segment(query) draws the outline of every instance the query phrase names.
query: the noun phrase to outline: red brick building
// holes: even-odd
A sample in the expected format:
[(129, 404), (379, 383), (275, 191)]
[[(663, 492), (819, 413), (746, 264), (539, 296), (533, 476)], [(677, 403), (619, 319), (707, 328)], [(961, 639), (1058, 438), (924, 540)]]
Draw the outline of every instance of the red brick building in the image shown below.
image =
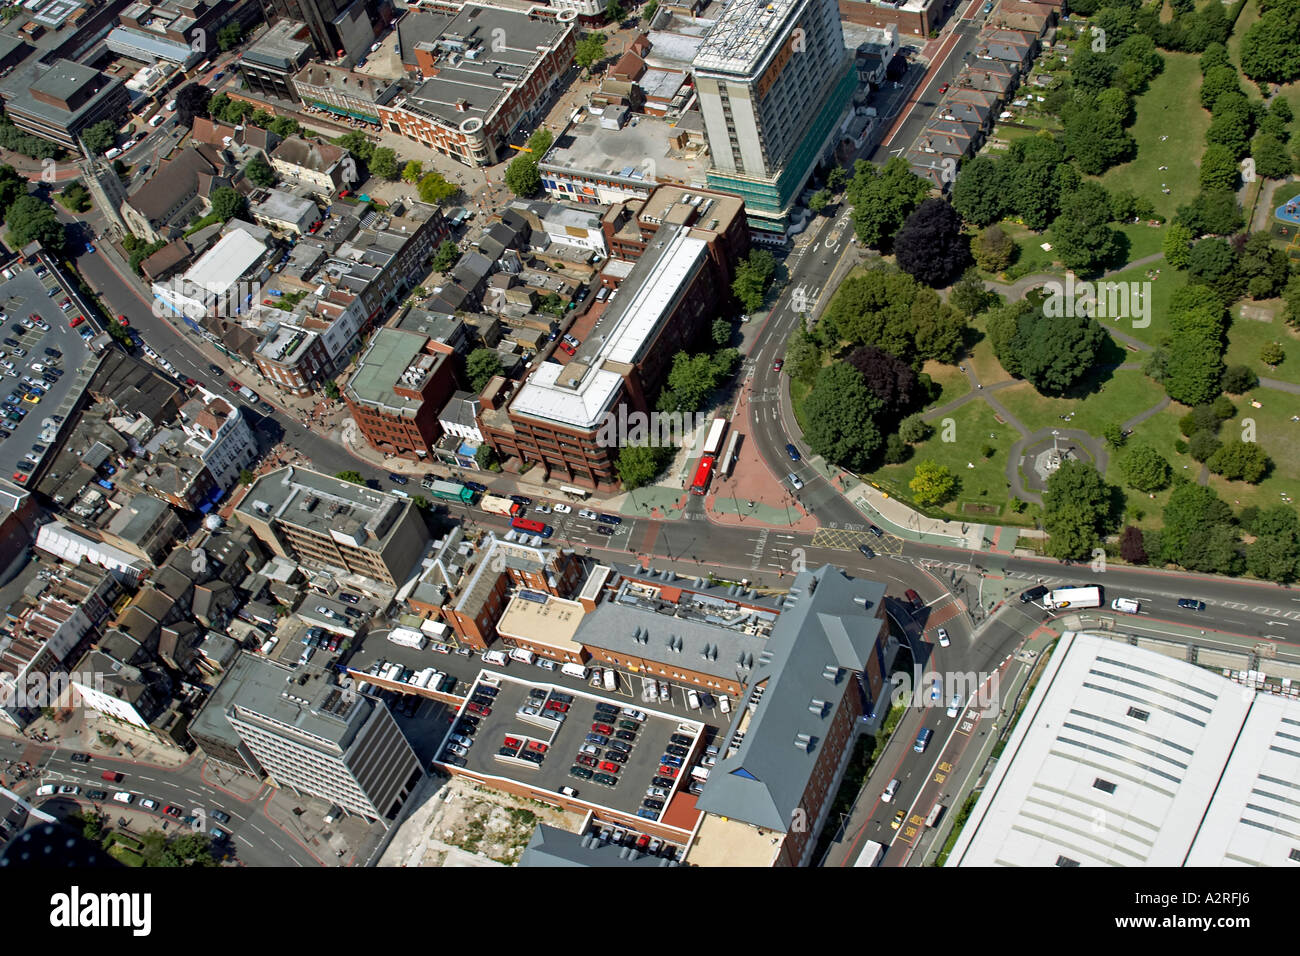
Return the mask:
[(343, 397), (363, 435), (375, 450), (418, 460), (428, 459), (441, 432), (437, 414), (456, 390), (453, 357), (442, 347), (423, 335), (402, 330), (385, 328), (376, 333), (359, 359), (355, 370), (342, 390)]

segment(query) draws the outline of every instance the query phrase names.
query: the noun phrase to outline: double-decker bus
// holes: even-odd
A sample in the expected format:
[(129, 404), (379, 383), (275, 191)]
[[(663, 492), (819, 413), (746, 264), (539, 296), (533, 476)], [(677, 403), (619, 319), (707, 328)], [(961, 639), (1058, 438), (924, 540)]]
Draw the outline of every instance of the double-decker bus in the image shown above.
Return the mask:
[(554, 530), (549, 526), (535, 520), (519, 517), (515, 517), (511, 522), (511, 528), (531, 534), (539, 535), (548, 539), (552, 534)]
[(714, 457), (706, 454), (700, 461), (691, 484), (691, 493), (698, 495), (703, 495), (707, 492), (715, 463)]

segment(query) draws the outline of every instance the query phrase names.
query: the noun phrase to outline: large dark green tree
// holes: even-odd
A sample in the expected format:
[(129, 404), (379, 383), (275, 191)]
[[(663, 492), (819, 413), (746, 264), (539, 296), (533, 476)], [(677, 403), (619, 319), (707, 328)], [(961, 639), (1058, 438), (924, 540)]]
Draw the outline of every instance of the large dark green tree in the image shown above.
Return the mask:
[(813, 451), (830, 462), (859, 472), (867, 470), (883, 445), (883, 438), (873, 419), (880, 405), (879, 400), (869, 390), (861, 374), (849, 365), (838, 362), (824, 369), (818, 374), (811, 392), (803, 405), (807, 424), (804, 436)]
[(1112, 524), (1115, 505), (1115, 491), (1090, 464), (1078, 461), (1065, 461), (1049, 478), (1044, 493), (1044, 529), (1049, 535), (1047, 550), (1053, 557), (1078, 560), (1088, 558)]

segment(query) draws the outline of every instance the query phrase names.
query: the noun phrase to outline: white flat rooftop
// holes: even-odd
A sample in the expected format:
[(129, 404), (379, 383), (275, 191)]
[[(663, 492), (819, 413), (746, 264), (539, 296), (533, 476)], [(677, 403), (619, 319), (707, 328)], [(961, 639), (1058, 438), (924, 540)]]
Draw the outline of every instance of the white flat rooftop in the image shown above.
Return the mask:
[(219, 294), (224, 292), (241, 279), (266, 251), (266, 246), (257, 239), (241, 229), (236, 229), (223, 236), (212, 249), (199, 258), (185, 274), (184, 278), (210, 292)]
[(693, 67), (698, 70), (745, 75), (753, 74), (768, 48), (785, 35), (784, 27), (796, 10), (803, 6), (808, 0), (729, 0), (696, 54)]
[(594, 428), (608, 410), (622, 383), (622, 374), (602, 368), (606, 360), (633, 366), (641, 360), (648, 341), (677, 304), (679, 292), (707, 254), (707, 242), (690, 236), (687, 229), (665, 225), (658, 234), (669, 238), (652, 240), (638, 264), (650, 262), (650, 273), (634, 286), (625, 281), (618, 301), (607, 308), (572, 361), (565, 365), (545, 361), (530, 377), (510, 406), (513, 412), (584, 429)]
[(1294, 804), (1300, 799), (1300, 702), (1253, 691), (1210, 670), (1117, 640), (1067, 632), (1058, 644), (949, 860), (948, 866), (1216, 866), (1234, 863), (1286, 864), (1291, 848), (1300, 845), (1300, 825)]

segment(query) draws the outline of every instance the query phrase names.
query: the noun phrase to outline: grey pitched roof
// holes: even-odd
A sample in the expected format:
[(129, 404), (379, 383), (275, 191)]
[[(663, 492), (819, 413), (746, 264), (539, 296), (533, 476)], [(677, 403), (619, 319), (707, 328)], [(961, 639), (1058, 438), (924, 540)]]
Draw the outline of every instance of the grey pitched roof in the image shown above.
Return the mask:
[[(797, 575), (784, 608), (748, 681), (749, 691), (766, 681), (765, 691), (750, 718), (743, 741), (736, 752), (719, 760), (696, 804), (701, 810), (779, 832), (787, 832), (836, 715), (835, 706), (846, 692), (845, 683), (863, 671), (886, 627), (883, 620), (875, 616), (886, 593), (883, 583), (850, 577), (828, 565)], [(725, 740), (730, 740), (740, 725), (748, 705), (748, 699), (735, 709)]]
[(674, 861), (641, 853), (630, 848), (609, 843), (603, 845), (591, 834), (577, 834), (547, 825), (538, 825), (534, 832), (517, 865), (521, 867), (626, 867), (649, 868), (681, 865)]

